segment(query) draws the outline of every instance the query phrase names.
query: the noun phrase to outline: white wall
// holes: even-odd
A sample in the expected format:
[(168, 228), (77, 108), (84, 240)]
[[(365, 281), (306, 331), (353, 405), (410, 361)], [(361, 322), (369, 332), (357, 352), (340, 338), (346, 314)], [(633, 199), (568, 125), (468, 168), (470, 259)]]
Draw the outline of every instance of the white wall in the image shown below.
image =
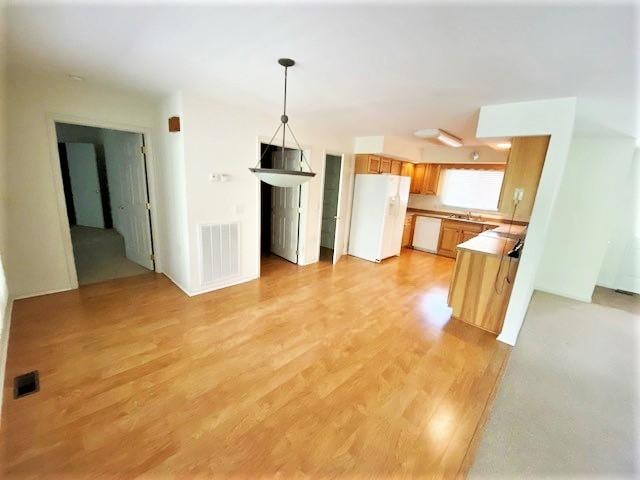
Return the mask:
[(382, 154), (384, 150), (384, 136), (366, 136), (362, 137), (356, 137), (354, 140), (354, 154), (369, 153), (373, 153)]
[(595, 138), (573, 138), (564, 173), (550, 223), (534, 288), (575, 299), (590, 302), (610, 238), (614, 230), (614, 213), (619, 207), (627, 213), (627, 225), (634, 222), (628, 213), (632, 205), (620, 205), (618, 198), (626, 183), (631, 184), (630, 170), (635, 146), (635, 139)]
[(356, 137), (353, 142), (354, 146), (354, 154), (367, 153), (384, 155), (395, 158), (415, 162), (420, 162), (422, 157), (421, 149), (423, 143), (409, 141), (403, 138), (391, 136), (368, 136), (364, 137)]
[(540, 263), (542, 259), (546, 238), (572, 138), (575, 116), (576, 98), (555, 99), (487, 106), (481, 108), (477, 130), (477, 138), (483, 138), (546, 135), (551, 135), (550, 141), (529, 225), (525, 248), (520, 262), (503, 327), (498, 339), (514, 346), (534, 289), (534, 285)]
[(11, 120), (8, 132), (8, 177), (12, 179), (8, 187), (8, 221), (11, 226), (7, 244), (6, 269), (10, 292), (15, 298), (74, 288), (73, 259), (66, 255), (65, 245), (70, 245), (67, 226), (65, 231), (62, 220), (66, 221), (66, 214), (59, 176), (59, 168), (53, 117), (62, 121), (77, 119), (79, 123), (91, 125), (98, 122), (107, 127), (126, 126), (140, 130), (151, 130), (157, 117), (153, 99), (138, 95), (57, 76), (38, 74), (15, 68), (8, 73), (8, 110)]
[(627, 169), (620, 168), (623, 182), (618, 195), (612, 208), (608, 213), (611, 218), (611, 232), (606, 251), (599, 274), (597, 284), (610, 288), (640, 293), (640, 149), (636, 148), (633, 159)]
[[(165, 98), (160, 105), (156, 118), (159, 141), (157, 155), (159, 167), (158, 184), (158, 210), (163, 241), (160, 247), (164, 261), (163, 268), (164, 273), (186, 292), (190, 291), (191, 285), (189, 257), (189, 246), (187, 212), (187, 197), (186, 172), (184, 148), (184, 130), (188, 125), (188, 120), (184, 118), (183, 109), (182, 94), (178, 92)], [(178, 116), (181, 120), (181, 132), (168, 132), (168, 118)]]
[[(506, 163), (508, 158), (509, 151), (500, 151), (487, 146), (451, 147), (435, 145), (425, 142), (422, 151), (421, 159), (423, 163)], [(474, 161), (472, 157), (473, 152), (477, 152), (480, 156), (478, 160)]]
[[(184, 148), (186, 175), (187, 212), (190, 260), (190, 293), (198, 293), (203, 290), (200, 280), (198, 237), (198, 225), (206, 223), (239, 222), (241, 234), (241, 281), (258, 277), (260, 238), (259, 184), (257, 178), (247, 169), (254, 166), (258, 158), (258, 139), (270, 138), (279, 120), (279, 115), (264, 116), (250, 110), (222, 104), (183, 92)], [(308, 128), (296, 122), (295, 115), (290, 115), (291, 126), (303, 149), (310, 152), (309, 164), (317, 175), (302, 187), (303, 205), (307, 205), (301, 216), (300, 263), (306, 264), (317, 262), (319, 253), (322, 180), (325, 150), (334, 153), (352, 153), (352, 138)], [(222, 173), (229, 176), (229, 181), (224, 183), (210, 183), (209, 173)], [(347, 155), (346, 161), (351, 162), (351, 155)]]
[[(6, 101), (7, 97), (6, 84), (6, 68), (4, 60), (6, 56), (6, 27), (3, 13), (4, 5), (0, 3), (0, 385), (4, 385), (4, 378), (7, 354), (11, 309), (11, 304), (5, 272), (4, 263), (7, 254), (8, 232), (8, 210), (9, 200), (7, 192), (8, 186), (7, 156), (6, 117)], [(5, 395), (0, 395), (0, 412), (2, 405), (2, 400)]]
[(408, 160), (412, 162), (419, 162), (422, 154), (422, 141), (409, 141), (402, 138), (391, 136), (384, 136), (384, 144), (382, 153), (386, 155), (401, 159)]
[(6, 89), (6, 76), (7, 71), (5, 62), (7, 41), (6, 30), (6, 23), (4, 11), (5, 6), (4, 3), (0, 3), (0, 255), (6, 251), (8, 240), (7, 236), (8, 198), (8, 173), (7, 166), (8, 162), (7, 132), (6, 112), (8, 93)]
[[(5, 370), (8, 348), (9, 334), (11, 319), (12, 303), (10, 299), (6, 279), (3, 263), (2, 253), (0, 253), (0, 381), (0, 385), (4, 385)], [(3, 394), (0, 398), (0, 412), (2, 405), (2, 400), (4, 396)]]

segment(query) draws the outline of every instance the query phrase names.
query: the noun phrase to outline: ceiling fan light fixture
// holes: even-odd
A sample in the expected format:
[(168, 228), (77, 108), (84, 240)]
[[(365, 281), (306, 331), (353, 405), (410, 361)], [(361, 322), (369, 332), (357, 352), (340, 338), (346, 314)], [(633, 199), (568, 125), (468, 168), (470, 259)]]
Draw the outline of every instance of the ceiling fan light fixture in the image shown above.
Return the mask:
[(455, 147), (461, 147), (463, 144), (461, 139), (442, 130), (440, 130), (438, 136), (435, 138), (442, 143), (448, 146)]
[(439, 129), (422, 129), (414, 132), (414, 136), (415, 136), (419, 138), (435, 138), (439, 135), (440, 131)]
[(463, 145), (462, 139), (451, 134), (441, 129), (422, 129), (414, 132), (414, 136), (424, 139), (433, 139), (438, 141), (448, 146), (455, 147), (459, 147)]

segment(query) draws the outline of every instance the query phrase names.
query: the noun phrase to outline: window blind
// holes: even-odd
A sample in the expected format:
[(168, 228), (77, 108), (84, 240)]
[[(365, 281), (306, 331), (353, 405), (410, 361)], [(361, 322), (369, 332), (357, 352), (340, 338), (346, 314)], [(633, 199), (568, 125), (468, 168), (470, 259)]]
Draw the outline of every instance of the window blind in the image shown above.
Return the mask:
[(444, 171), (444, 177), (442, 183), (442, 189), (441, 200), (442, 204), (455, 207), (468, 208), (487, 210), (497, 210), (498, 202), (502, 183), (505, 171), (499, 170), (448, 169)]

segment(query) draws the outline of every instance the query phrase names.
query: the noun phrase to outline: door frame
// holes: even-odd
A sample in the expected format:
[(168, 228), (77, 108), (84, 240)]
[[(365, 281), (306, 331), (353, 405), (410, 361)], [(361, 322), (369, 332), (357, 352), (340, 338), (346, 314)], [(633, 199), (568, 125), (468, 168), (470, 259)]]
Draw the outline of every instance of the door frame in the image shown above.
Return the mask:
[(150, 128), (107, 121), (102, 119), (88, 118), (71, 115), (55, 113), (46, 114), (46, 120), (49, 137), (50, 161), (54, 187), (57, 201), (58, 219), (64, 253), (66, 260), (68, 284), (68, 290), (78, 289), (79, 285), (73, 252), (73, 247), (64, 191), (58, 146), (58, 141), (55, 123), (63, 123), (142, 134), (143, 142), (146, 148), (145, 159), (147, 190), (151, 206), (150, 212), (150, 228), (154, 253), (154, 267), (156, 272), (162, 272), (162, 260), (159, 245), (159, 216), (157, 210), (156, 161), (152, 146), (151, 133)]
[[(300, 207), (302, 211), (299, 215), (298, 234), (298, 246), (297, 265), (303, 265), (314, 262), (306, 262), (306, 251), (305, 244), (307, 237), (308, 212), (309, 200), (309, 187), (312, 180), (301, 185), (300, 198)], [(259, 179), (256, 184), (256, 203), (257, 209), (256, 232), (257, 246), (256, 267), (257, 277), (261, 277), (261, 237), (262, 227), (261, 214), (262, 210), (261, 191), (261, 182)], [(285, 148), (300, 150), (301, 148), (309, 164), (312, 164), (312, 149), (307, 145), (303, 144), (299, 146), (290, 140), (285, 140)], [(283, 145), (270, 143), (271, 137), (260, 136), (256, 138), (256, 162), (260, 161), (261, 153), (261, 145), (264, 144), (279, 147)], [(249, 167), (254, 167), (256, 163), (252, 163)]]
[[(318, 257), (315, 261), (319, 261), (321, 245), (322, 219), (324, 195), (324, 189), (325, 181), (327, 156), (332, 156), (339, 157), (341, 161), (340, 169), (340, 173), (338, 181), (338, 189), (337, 216), (339, 217), (344, 198), (342, 184), (345, 172), (345, 162), (346, 156), (344, 153), (336, 152), (329, 150), (323, 150), (323, 164), (321, 180), (321, 188), (319, 206), (318, 233)], [(337, 237), (338, 230), (336, 221), (336, 228), (334, 232), (334, 250), (332, 262), (334, 265), (336, 262), (336, 249), (335, 240)], [(338, 256), (342, 256), (344, 252)], [(343, 219), (344, 222), (347, 219)]]

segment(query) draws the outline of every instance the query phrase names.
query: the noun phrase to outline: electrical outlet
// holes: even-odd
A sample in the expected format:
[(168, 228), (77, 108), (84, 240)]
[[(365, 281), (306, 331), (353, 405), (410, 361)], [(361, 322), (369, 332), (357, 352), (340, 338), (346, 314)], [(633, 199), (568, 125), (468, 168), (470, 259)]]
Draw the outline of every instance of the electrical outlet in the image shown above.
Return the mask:
[(514, 190), (513, 199), (515, 202), (519, 202), (523, 200), (524, 194), (524, 189), (522, 188), (517, 188), (515, 189)]

